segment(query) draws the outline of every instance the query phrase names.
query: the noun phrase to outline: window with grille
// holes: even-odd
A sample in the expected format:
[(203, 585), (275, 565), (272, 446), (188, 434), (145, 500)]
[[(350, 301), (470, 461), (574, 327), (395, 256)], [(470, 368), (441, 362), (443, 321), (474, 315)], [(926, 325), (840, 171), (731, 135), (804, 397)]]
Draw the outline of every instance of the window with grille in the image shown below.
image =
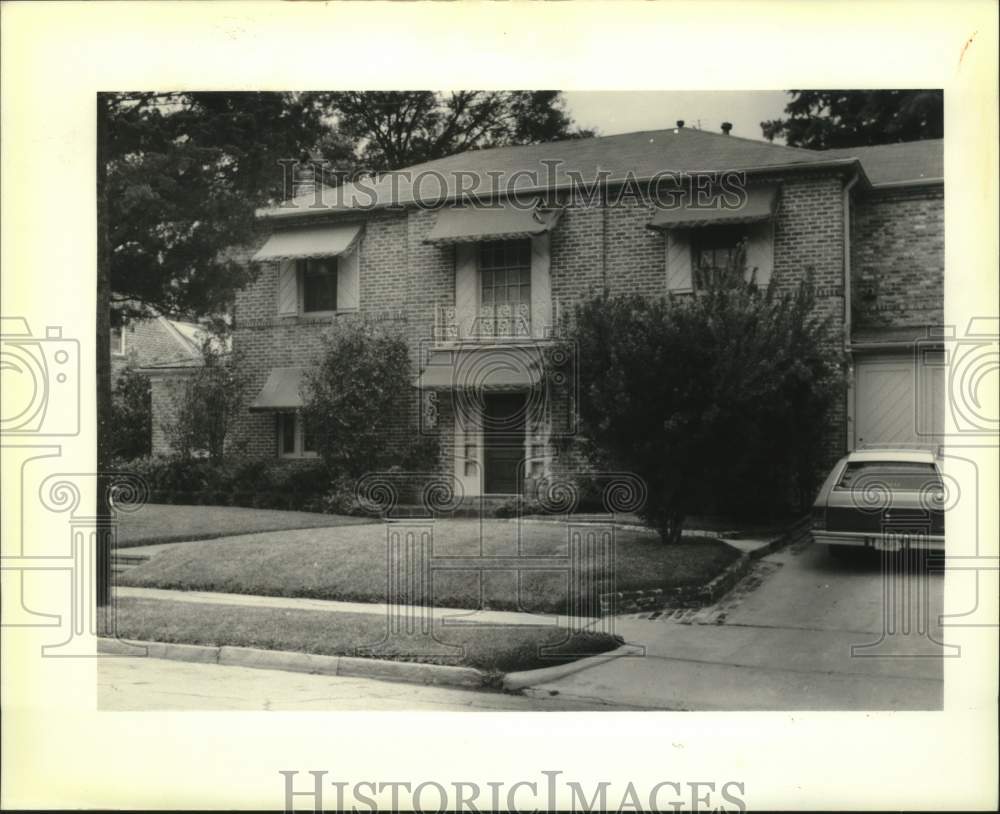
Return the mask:
[(481, 302), (478, 323), (479, 336), (491, 337), (530, 336), (531, 307), (531, 240), (521, 240), (484, 242), (480, 244), (479, 259)]
[(693, 230), (692, 251), (694, 283), (695, 289), (704, 289), (713, 282), (721, 282), (736, 276), (742, 279), (745, 264), (746, 232), (742, 227), (705, 227)]
[(302, 309), (304, 313), (331, 311), (337, 311), (337, 257), (328, 258), (310, 259), (299, 261), (300, 272), (302, 281)]

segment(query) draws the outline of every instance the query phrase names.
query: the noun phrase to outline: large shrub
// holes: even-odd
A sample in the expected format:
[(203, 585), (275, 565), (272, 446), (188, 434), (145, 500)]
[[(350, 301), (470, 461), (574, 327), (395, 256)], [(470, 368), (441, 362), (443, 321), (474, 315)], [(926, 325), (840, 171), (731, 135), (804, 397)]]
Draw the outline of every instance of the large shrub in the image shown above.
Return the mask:
[(303, 416), (318, 452), (331, 471), (339, 476), (355, 480), (370, 472), (418, 468), (431, 460), (435, 452), (433, 438), (420, 433), (417, 426), (413, 368), (405, 335), (397, 330), (364, 320), (339, 320), (324, 336), (324, 349), (318, 366), (306, 374)]
[(115, 383), (112, 395), (112, 430), (111, 437), (113, 457), (120, 459), (130, 459), (148, 455), (151, 449), (152, 415), (150, 379), (129, 366), (121, 372)]
[(843, 366), (826, 322), (813, 318), (813, 295), (808, 283), (789, 293), (761, 289), (733, 278), (707, 280), (707, 289), (696, 295), (652, 299), (635, 296), (596, 296), (578, 305), (565, 332), (578, 360), (581, 443), (595, 467), (631, 471), (644, 479), (648, 494), (641, 515), (668, 543), (679, 539), (686, 515), (706, 511), (767, 513), (788, 502), (789, 493), (811, 490), (826, 412), (844, 386)]
[(164, 429), (172, 449), (181, 457), (187, 458), (197, 454), (206, 455), (213, 461), (221, 461), (225, 452), (225, 443), (235, 418), (241, 409), (247, 381), (238, 358), (223, 351), (221, 341), (216, 337), (209, 337), (203, 344), (201, 350), (203, 364), (193, 372), (184, 383), (176, 416)]

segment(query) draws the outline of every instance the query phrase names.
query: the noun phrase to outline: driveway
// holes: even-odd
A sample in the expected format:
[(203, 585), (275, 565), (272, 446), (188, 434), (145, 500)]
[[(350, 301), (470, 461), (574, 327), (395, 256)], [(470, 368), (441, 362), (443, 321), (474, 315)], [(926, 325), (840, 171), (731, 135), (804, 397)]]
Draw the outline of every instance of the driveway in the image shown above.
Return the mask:
[(618, 616), (616, 632), (645, 652), (640, 656), (623, 657), (525, 690), (529, 695), (610, 701), (664, 709), (741, 710), (829, 710), (940, 709), (943, 701), (943, 636), (937, 623), (943, 604), (943, 574), (927, 571), (928, 563), (895, 562), (884, 571), (879, 558), (843, 563), (831, 558), (824, 548), (807, 542), (762, 559), (734, 591), (715, 606), (701, 610)]

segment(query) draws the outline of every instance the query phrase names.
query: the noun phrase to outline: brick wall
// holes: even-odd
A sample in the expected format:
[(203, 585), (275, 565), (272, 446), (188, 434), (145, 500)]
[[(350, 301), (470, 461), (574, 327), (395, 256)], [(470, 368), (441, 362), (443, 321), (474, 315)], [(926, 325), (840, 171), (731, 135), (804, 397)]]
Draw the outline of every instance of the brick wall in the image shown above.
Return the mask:
[(911, 326), (940, 325), (943, 320), (944, 256), (944, 192), (941, 186), (920, 189), (877, 192), (856, 201), (852, 211), (852, 277), (855, 329)]
[[(377, 212), (367, 218), (360, 251), (360, 313), (370, 318), (400, 319), (410, 343), (416, 367), (421, 364), (433, 332), (436, 307), (454, 303), (454, 248), (423, 243), (435, 220), (433, 211)], [(614, 293), (635, 292), (654, 297), (666, 293), (665, 247), (663, 234), (646, 228), (653, 210), (632, 201), (609, 207), (599, 201), (567, 207), (551, 239), (552, 298), (566, 306), (606, 286)], [(791, 287), (810, 272), (818, 289), (817, 312), (831, 319), (835, 334), (830, 353), (843, 350), (843, 261), (842, 180), (834, 175), (810, 174), (760, 180), (766, 183), (782, 180), (782, 203), (775, 225), (773, 278), (778, 286)], [(237, 299), (234, 349), (250, 374), (250, 401), (261, 389), (272, 367), (313, 364), (319, 357), (322, 333), (333, 318), (277, 317), (277, 264), (267, 264)], [(233, 444), (251, 455), (274, 455), (276, 451), (273, 415), (244, 413), (234, 429)], [(832, 462), (846, 447), (846, 400), (835, 409), (825, 447), (824, 462)], [(439, 399), (438, 423), (443, 471), (451, 472), (451, 412), (446, 396)], [(564, 453), (556, 457), (555, 473), (572, 473), (580, 461)], [(410, 432), (416, 427), (420, 398), (413, 390), (410, 426), (397, 429)]]

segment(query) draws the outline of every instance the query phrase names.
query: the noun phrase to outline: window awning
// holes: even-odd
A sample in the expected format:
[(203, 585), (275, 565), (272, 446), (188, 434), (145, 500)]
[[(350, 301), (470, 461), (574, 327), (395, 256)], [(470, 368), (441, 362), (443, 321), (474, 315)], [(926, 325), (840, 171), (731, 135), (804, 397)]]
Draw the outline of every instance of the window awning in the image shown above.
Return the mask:
[(501, 208), (478, 208), (442, 209), (438, 214), (434, 225), (424, 243), (455, 243), (487, 240), (524, 238), (542, 234), (554, 228), (561, 214), (561, 208), (553, 210), (516, 208), (508, 202), (503, 204)]
[(426, 366), (419, 376), (418, 386), (422, 389), (454, 389), (519, 390), (530, 389), (542, 381), (542, 351), (535, 346), (494, 347), (432, 351)]
[(305, 368), (297, 367), (272, 368), (264, 386), (253, 403), (249, 406), (249, 410), (254, 412), (291, 410), (300, 409), (303, 405), (303, 401), (300, 391)]
[[(699, 207), (690, 203), (682, 207), (671, 209), (658, 209), (647, 227), (657, 229), (694, 228), (708, 226), (760, 222), (774, 217), (778, 198), (778, 188), (774, 186), (747, 189), (747, 199), (740, 208), (715, 208)], [(714, 202), (723, 203), (719, 198)]]
[(362, 228), (362, 224), (315, 227), (274, 232), (253, 258), (253, 262), (267, 262), (291, 259), (301, 259), (336, 256), (348, 252), (356, 242)]

